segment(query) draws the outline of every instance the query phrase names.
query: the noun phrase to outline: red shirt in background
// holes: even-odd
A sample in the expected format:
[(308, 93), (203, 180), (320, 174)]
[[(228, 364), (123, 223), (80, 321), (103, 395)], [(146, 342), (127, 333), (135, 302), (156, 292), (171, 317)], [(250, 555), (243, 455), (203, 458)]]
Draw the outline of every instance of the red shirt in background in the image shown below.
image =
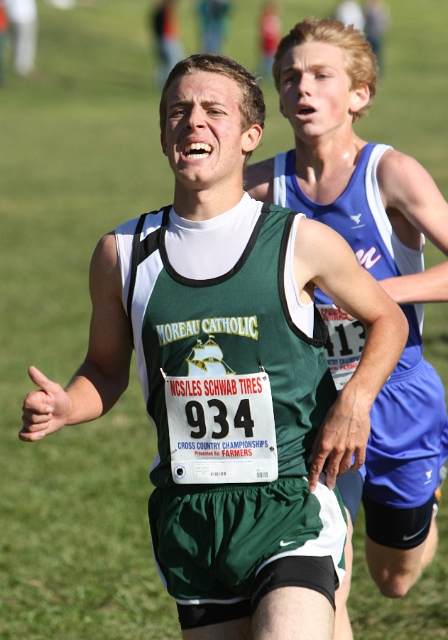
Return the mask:
[(272, 56), (275, 54), (278, 44), (281, 38), (281, 23), (280, 18), (275, 8), (269, 5), (261, 12), (260, 23), (261, 47), (263, 55)]
[(2, 2), (0, 2), (0, 33), (4, 32), (7, 30), (8, 26), (8, 21), (5, 9)]

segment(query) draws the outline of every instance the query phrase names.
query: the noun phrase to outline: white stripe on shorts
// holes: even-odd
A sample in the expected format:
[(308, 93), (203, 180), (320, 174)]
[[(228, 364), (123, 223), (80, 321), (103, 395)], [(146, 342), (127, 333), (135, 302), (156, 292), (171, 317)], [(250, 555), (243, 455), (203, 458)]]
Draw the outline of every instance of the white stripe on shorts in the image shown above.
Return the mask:
[(327, 556), (332, 557), (340, 585), (346, 574), (345, 570), (338, 566), (343, 556), (344, 547), (346, 538), (347, 528), (345, 520), (342, 512), (342, 508), (336, 497), (334, 491), (328, 489), (325, 484), (325, 475), (321, 474), (314, 496), (318, 499), (321, 505), (320, 517), (323, 523), (323, 527), (317, 538), (306, 541), (304, 545), (296, 549), (286, 551), (271, 557), (267, 560), (258, 568), (257, 573), (265, 566), (271, 562), (283, 557), (294, 556), (322, 557)]

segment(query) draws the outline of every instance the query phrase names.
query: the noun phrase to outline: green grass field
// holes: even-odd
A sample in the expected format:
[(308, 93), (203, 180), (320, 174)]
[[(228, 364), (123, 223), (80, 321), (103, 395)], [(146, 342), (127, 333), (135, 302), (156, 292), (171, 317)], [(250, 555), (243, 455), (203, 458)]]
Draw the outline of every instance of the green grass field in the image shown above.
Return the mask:
[[(143, 0), (98, 0), (94, 6), (80, 4), (74, 11), (59, 11), (40, 1), (40, 37), (36, 76), (25, 81), (8, 72), (6, 87), (0, 91), (0, 171), (1, 361), (0, 396), (1, 400), (0, 595), (0, 638), (15, 640), (179, 640), (175, 606), (162, 590), (151, 555), (145, 505), (151, 488), (146, 476), (155, 451), (155, 438), (146, 420), (135, 374), (125, 395), (110, 413), (96, 423), (69, 428), (32, 446), (18, 441), (22, 398), (32, 387), (25, 372), (31, 363), (64, 384), (84, 357), (90, 309), (87, 281), (89, 259), (98, 238), (124, 220), (171, 201), (171, 175), (158, 143), (158, 98), (153, 85), (153, 54), (144, 21), (148, 4)], [(448, 198), (448, 128), (445, 121), (448, 98), (448, 48), (446, 44), (448, 5), (445, 0), (390, 0), (393, 22), (387, 42), (385, 73), (371, 114), (357, 125), (361, 137), (386, 142), (416, 157), (433, 175), (444, 195)], [(357, 640), (434, 640), (448, 637), (448, 610), (445, 593), (448, 571), (448, 502), (445, 498), (439, 514), (440, 546), (435, 562), (405, 599), (391, 602), (381, 597), (367, 574), (363, 552), (363, 518), (357, 522), (355, 540), (355, 570), (350, 609)], [(256, 24), (261, 0), (236, 1), (226, 52), (253, 70), (256, 65)], [(448, 387), (448, 328), (446, 305), (427, 305), (424, 351)], [(277, 111), (277, 96), (267, 87), (268, 120), (263, 143), (253, 160), (259, 160), (291, 145), (288, 127)], [(282, 0), (284, 29), (307, 15), (323, 17), (332, 12), (333, 0)], [(197, 43), (193, 0), (179, 0), (186, 53), (194, 53)], [(428, 243), (427, 265), (438, 263), (443, 256)]]

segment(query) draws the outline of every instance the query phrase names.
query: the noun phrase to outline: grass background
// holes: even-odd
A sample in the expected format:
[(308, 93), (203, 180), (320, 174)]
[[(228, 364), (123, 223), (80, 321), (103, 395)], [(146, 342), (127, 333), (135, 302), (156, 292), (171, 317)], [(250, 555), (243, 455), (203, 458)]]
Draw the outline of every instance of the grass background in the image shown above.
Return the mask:
[[(98, 238), (119, 223), (171, 200), (171, 174), (159, 148), (157, 116), (158, 97), (153, 84), (154, 48), (146, 29), (147, 2), (143, 0), (97, 0), (95, 4), (80, 3), (73, 11), (59, 11), (39, 0), (40, 32), (36, 74), (25, 81), (8, 70), (6, 85), (0, 92), (0, 274), (1, 371), (0, 388), (1, 429), (0, 434), (0, 639), (168, 640), (180, 638), (174, 605), (161, 588), (151, 555), (145, 507), (150, 490), (147, 472), (155, 450), (155, 438), (144, 416), (144, 408), (135, 374), (125, 395), (109, 414), (95, 423), (70, 428), (33, 446), (18, 442), (22, 398), (31, 387), (25, 371), (31, 363), (64, 384), (84, 357), (90, 309), (87, 287), (88, 262)], [(444, 0), (389, 0), (393, 22), (387, 38), (384, 75), (372, 112), (356, 126), (360, 135), (370, 140), (387, 142), (417, 158), (432, 174), (444, 195), (448, 198), (448, 128), (446, 124), (448, 57), (446, 38), (448, 3)], [(437, 558), (408, 596), (399, 602), (381, 598), (366, 571), (363, 550), (363, 518), (361, 513), (355, 532), (355, 572), (350, 607), (355, 635), (359, 640), (419, 638), (429, 640), (448, 637), (448, 612), (445, 595), (448, 572), (448, 507), (443, 501), (439, 515), (440, 545)], [(257, 63), (257, 16), (262, 0), (235, 1), (226, 52), (254, 71)], [(448, 386), (448, 325), (445, 305), (426, 305), (425, 353)], [(255, 162), (291, 145), (290, 129), (277, 112), (277, 96), (266, 86), (268, 121), (262, 145), (254, 156)], [(307, 15), (329, 16), (334, 6), (331, 0), (281, 0), (284, 30)], [(195, 53), (198, 41), (193, 0), (179, 0), (185, 53)], [(442, 255), (428, 243), (426, 257), (428, 266), (441, 261)]]

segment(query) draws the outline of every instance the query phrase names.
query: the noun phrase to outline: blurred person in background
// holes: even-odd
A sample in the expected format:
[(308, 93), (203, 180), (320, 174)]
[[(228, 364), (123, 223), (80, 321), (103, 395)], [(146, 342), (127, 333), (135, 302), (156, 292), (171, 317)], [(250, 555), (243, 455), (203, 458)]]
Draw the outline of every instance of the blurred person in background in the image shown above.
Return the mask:
[(383, 70), (383, 58), (382, 53), (385, 33), (391, 24), (389, 7), (381, 0), (366, 0), (364, 7), (365, 23), (365, 32), (366, 38), (370, 44), (377, 60), (381, 77)]
[(13, 39), (14, 68), (17, 73), (22, 76), (28, 76), (34, 70), (34, 66), (37, 44), (38, 19), (36, 3), (35, 0), (5, 0), (5, 6), (11, 26)]
[(261, 81), (266, 81), (273, 85), (272, 68), (275, 53), (279, 42), (281, 38), (281, 23), (278, 6), (275, 2), (266, 2), (263, 6), (261, 11), (259, 23), (260, 58), (256, 75), (259, 76)]
[(7, 34), (8, 26), (8, 21), (6, 12), (4, 4), (4, 0), (0, 0), (0, 87), (2, 87), (4, 80), (4, 53)]
[(149, 19), (149, 27), (156, 40), (157, 57), (155, 79), (157, 89), (161, 90), (171, 70), (184, 56), (184, 52), (180, 37), (180, 32), (176, 4), (177, 0), (159, 0), (155, 8), (150, 10)]
[(47, 3), (59, 9), (66, 10), (68, 10), (74, 8), (76, 4), (76, 0), (47, 0)]
[(205, 53), (222, 53), (224, 40), (226, 34), (228, 29), (228, 18), (231, 8), (231, 2), (227, 0), (199, 0), (197, 7), (201, 37), (201, 50)]
[(356, 0), (341, 0), (337, 5), (334, 14), (334, 18), (342, 22), (346, 26), (353, 25), (356, 30), (364, 31), (365, 25), (365, 20), (362, 8)]

